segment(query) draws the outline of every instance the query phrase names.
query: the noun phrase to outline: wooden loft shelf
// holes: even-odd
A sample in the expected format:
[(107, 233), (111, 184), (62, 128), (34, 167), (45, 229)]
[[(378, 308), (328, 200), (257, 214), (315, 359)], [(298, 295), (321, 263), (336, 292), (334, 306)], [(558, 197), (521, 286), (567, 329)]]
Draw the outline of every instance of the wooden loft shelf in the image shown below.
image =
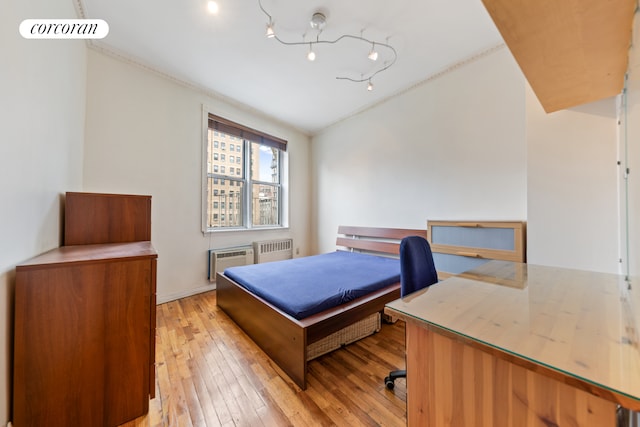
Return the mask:
[(622, 91), (628, 59), (636, 0), (482, 0), (485, 6), (544, 109), (548, 113), (617, 95)]

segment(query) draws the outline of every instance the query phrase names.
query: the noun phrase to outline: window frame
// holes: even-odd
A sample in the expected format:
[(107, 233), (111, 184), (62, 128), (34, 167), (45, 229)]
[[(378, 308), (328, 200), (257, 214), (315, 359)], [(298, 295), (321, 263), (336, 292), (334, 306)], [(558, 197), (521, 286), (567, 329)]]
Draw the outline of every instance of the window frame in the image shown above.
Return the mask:
[[(211, 113), (207, 107), (203, 105), (203, 125), (202, 162), (203, 166), (202, 179), (202, 222), (201, 226), (203, 234), (222, 232), (288, 228), (288, 208), (289, 204), (288, 183), (288, 164), (287, 141), (256, 130)], [(242, 210), (236, 214), (242, 217), (243, 225), (233, 226), (208, 227), (208, 191), (209, 178), (227, 179), (230, 183), (235, 181), (244, 183), (235, 185), (233, 191), (241, 194)], [(221, 172), (208, 171), (208, 145), (210, 128), (214, 136), (226, 133), (234, 139), (236, 148), (235, 153), (240, 160), (240, 166), (236, 168), (237, 172), (243, 169), (240, 175), (227, 175), (221, 176)], [(274, 147), (278, 149), (278, 165), (279, 183), (265, 182), (251, 179), (251, 155), (252, 143)], [(277, 224), (269, 224), (265, 225), (253, 224), (253, 186), (261, 184), (275, 186), (277, 190), (277, 200), (278, 217)], [(210, 127), (210, 120), (217, 122), (220, 128)], [(224, 132), (230, 128), (225, 126), (236, 126), (231, 132)], [(221, 150), (222, 143), (218, 139)], [(232, 133), (237, 131), (240, 135)]]

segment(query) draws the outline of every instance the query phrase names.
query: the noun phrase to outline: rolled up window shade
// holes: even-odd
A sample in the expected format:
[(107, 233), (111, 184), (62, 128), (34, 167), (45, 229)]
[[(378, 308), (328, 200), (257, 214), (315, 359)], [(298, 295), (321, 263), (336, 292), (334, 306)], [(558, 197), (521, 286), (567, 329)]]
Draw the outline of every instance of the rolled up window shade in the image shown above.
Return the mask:
[(287, 141), (247, 127), (233, 122), (215, 115), (209, 113), (208, 120), (208, 127), (214, 130), (264, 145), (276, 148), (282, 151), (286, 151), (287, 147)]

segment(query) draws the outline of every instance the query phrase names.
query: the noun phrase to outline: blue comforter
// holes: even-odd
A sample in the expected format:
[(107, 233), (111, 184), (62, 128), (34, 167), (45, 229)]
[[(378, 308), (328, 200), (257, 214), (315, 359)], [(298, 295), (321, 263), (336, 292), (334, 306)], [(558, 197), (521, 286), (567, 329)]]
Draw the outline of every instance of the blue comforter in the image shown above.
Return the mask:
[(400, 265), (398, 259), (389, 258), (353, 252), (338, 251), (330, 253), (282, 261), (228, 268), (223, 274), (295, 318), (302, 319), (322, 311), (353, 300), (374, 291), (400, 281)]

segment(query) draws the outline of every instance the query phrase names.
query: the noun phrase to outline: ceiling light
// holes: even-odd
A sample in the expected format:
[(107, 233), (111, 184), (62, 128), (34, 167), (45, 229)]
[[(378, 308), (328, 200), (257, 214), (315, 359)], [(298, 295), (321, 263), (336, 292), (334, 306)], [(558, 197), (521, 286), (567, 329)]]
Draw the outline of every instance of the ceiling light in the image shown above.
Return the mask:
[(274, 27), (273, 29), (273, 24), (270, 22), (267, 26), (266, 33), (266, 37), (269, 38), (274, 38), (275, 36)]
[[(327, 23), (327, 15), (323, 12), (315, 12), (310, 19), (309, 24), (315, 36), (311, 41), (305, 40), (307, 33), (303, 34), (301, 40), (281, 38), (281, 27), (277, 36), (273, 29), (273, 18), (271, 14), (265, 10), (262, 4), (262, 0), (258, 0), (259, 7), (268, 19), (266, 37), (273, 38), (283, 45), (288, 46), (292, 46), (309, 44), (309, 51), (306, 58), (310, 61), (315, 61), (316, 55), (313, 49), (313, 44), (321, 44), (332, 45), (340, 43), (347, 39), (356, 40), (371, 46), (368, 56), (370, 60), (376, 62), (380, 56), (384, 60), (382, 65), (378, 65), (364, 73), (353, 70), (352, 75), (361, 77), (337, 76), (336, 79), (343, 80), (347, 80), (359, 83), (368, 82), (367, 90), (373, 90), (373, 86), (371, 80), (374, 76), (390, 68), (397, 61), (397, 51), (388, 43), (388, 39), (384, 43), (363, 37), (363, 29), (358, 37), (358, 35), (347, 34), (339, 35), (332, 39), (321, 39), (321, 35)], [(356, 51), (354, 56), (359, 56)], [(359, 50), (361, 56), (362, 50)]]
[(378, 53), (375, 49), (375, 43), (373, 43), (372, 46), (371, 50), (368, 55), (368, 58), (373, 61), (377, 61), (378, 57)]
[(209, 1), (208, 2), (207, 7), (210, 13), (215, 14), (217, 14), (219, 9), (218, 5), (215, 1), (211, 0)]
[(312, 45), (313, 44), (309, 43), (309, 51), (307, 55), (307, 59), (310, 61), (314, 61), (316, 59), (316, 55), (314, 51), (312, 49)]

